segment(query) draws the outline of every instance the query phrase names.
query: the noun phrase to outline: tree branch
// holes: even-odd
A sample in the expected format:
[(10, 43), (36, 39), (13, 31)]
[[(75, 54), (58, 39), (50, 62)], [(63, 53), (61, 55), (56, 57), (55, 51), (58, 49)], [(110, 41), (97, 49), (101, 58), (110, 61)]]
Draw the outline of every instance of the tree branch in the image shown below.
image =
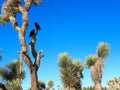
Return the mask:
[(32, 38), (29, 44), (29, 47), (30, 51), (32, 54), (35, 60), (36, 60), (37, 56), (37, 53), (35, 49), (36, 39), (37, 33), (38, 35), (38, 30), (36, 30), (35, 34)]
[(28, 12), (32, 3), (32, 0), (24, 0), (25, 4), (24, 7)]
[(40, 52), (41, 54), (42, 50), (39, 50), (38, 53), (36, 52), (35, 47), (36, 41), (36, 37), (39, 31), (38, 29), (37, 29), (34, 36), (32, 38), (31, 42), (29, 44), (29, 48), (31, 53), (35, 60), (34, 65), (34, 67), (35, 65), (37, 70), (38, 70), (40, 63), (40, 59), (44, 56), (42, 55), (41, 57)]
[(23, 34), (24, 35), (25, 35), (28, 24), (28, 14), (27, 10), (20, 5), (19, 4), (19, 9), (22, 14), (22, 29), (21, 27)]
[(23, 59), (27, 65), (29, 69), (30, 72), (31, 70), (31, 66), (33, 66), (33, 64), (27, 52), (23, 52), (21, 51), (20, 53)]
[(44, 52), (42, 50), (38, 50), (40, 51), (37, 53), (36, 61), (35, 59), (34, 66), (36, 66), (36, 70), (38, 70), (40, 63), (41, 58), (45, 56), (40, 54), (42, 53), (40, 52)]
[(16, 17), (10, 16), (9, 19), (13, 26), (15, 30), (19, 31), (20, 30), (20, 26), (19, 28), (18, 25), (15, 18)]
[(33, 37), (30, 43), (29, 42), (29, 47), (30, 51), (32, 54), (35, 60), (37, 56), (37, 53), (35, 49), (36, 37)]

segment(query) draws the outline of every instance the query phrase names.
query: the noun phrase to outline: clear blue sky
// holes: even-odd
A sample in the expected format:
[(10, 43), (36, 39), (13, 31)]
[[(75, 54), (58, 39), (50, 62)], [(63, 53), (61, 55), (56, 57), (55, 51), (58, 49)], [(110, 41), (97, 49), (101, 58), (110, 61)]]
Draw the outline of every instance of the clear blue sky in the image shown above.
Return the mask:
[[(108, 80), (112, 79), (115, 77), (119, 77), (120, 75), (120, 70), (119, 72), (120, 64), (120, 12), (120, 0), (43, 0), (41, 4), (42, 5), (36, 6), (38, 7), (32, 6), (29, 13), (29, 24), (26, 35), (27, 41), (28, 44), (30, 40), (28, 37), (29, 33), (34, 27), (34, 23), (36, 20), (40, 24), (42, 29), (39, 33), (37, 37), (37, 41), (36, 46), (37, 50), (42, 49), (44, 50), (43, 54), (46, 56), (42, 59), (40, 67), (38, 73), (39, 79), (45, 82), (46, 83), (50, 80), (54, 80), (54, 86), (57, 90), (57, 85), (61, 85), (60, 77), (59, 68), (57, 65), (58, 59), (58, 54), (64, 52), (68, 52), (69, 55), (74, 59), (80, 59), (83, 63), (84, 65), (86, 56), (90, 54), (96, 54), (96, 46), (97, 46), (99, 42), (105, 42), (110, 44), (110, 53), (108, 57), (106, 58), (105, 62), (105, 66), (103, 72), (102, 85), (105, 86), (107, 81)], [(11, 24), (8, 24), (4, 26), (0, 26), (0, 48), (2, 48), (3, 59), (0, 63), (0, 65), (4, 65), (14, 60), (20, 56), (16, 54), (19, 49), (20, 51), (20, 45), (18, 39), (17, 33), (13, 28)], [(82, 81), (83, 86), (88, 86), (93, 85), (92, 81), (90, 77), (90, 70), (85, 68), (83, 72), (84, 78)], [(30, 83), (29, 74), (27, 67), (24, 65), (27, 73), (26, 78), (23, 82), (23, 86), (24, 90), (26, 90), (26, 88), (30, 87)], [(20, 21), (21, 17), (20, 15), (16, 18)]]

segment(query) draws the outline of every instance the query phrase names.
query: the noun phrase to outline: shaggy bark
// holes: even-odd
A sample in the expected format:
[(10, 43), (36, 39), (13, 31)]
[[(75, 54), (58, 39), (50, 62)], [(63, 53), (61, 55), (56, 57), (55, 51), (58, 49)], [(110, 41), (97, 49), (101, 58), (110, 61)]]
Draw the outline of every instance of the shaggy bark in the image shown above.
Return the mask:
[(91, 71), (91, 76), (95, 86), (95, 90), (102, 90), (101, 82), (102, 76), (103, 62), (101, 59), (98, 59), (95, 64), (95, 65), (90, 67)]
[(102, 90), (101, 83), (97, 83), (96, 85), (95, 83), (95, 90)]
[[(25, 4), (23, 7), (19, 2), (21, 1), (17, 0), (16, 1), (12, 0), (9, 0), (3, 5), (2, 9), (3, 7), (4, 13), (5, 15), (3, 16), (7, 15), (7, 19), (10, 21), (14, 28), (18, 33), (20, 43), (21, 47), (21, 49), (20, 53), (24, 61), (28, 67), (30, 72), (31, 82), (31, 89), (34, 90), (39, 90), (38, 83), (38, 79), (37, 72), (40, 64), (40, 60), (43, 56), (40, 55), (41, 51), (41, 50), (37, 53), (35, 49), (36, 39), (36, 35), (37, 37), (38, 29), (35, 35), (32, 39), (29, 45), (30, 46), (29, 48), (35, 60), (32, 64), (32, 62), (28, 53), (26, 41), (25, 37), (26, 31), (28, 24), (28, 12), (32, 3), (33, 0), (24, 0)], [(6, 9), (10, 8), (11, 11), (18, 10), (22, 15), (22, 27), (19, 27), (17, 23), (16, 17), (16, 13), (12, 14), (8, 14), (8, 10)], [(11, 10), (12, 9), (14, 10)]]

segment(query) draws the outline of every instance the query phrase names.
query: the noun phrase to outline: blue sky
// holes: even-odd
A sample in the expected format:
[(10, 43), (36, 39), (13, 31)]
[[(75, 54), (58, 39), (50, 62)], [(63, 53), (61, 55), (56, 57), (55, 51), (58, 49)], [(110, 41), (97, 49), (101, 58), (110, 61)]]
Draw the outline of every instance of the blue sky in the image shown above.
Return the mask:
[[(29, 32), (34, 28), (34, 22), (37, 22), (36, 21), (40, 24), (42, 29), (39, 33), (37, 37), (36, 50), (42, 49), (45, 51), (42, 53), (46, 56), (41, 60), (41, 64), (38, 73), (38, 78), (46, 83), (50, 80), (54, 80), (54, 87), (57, 88), (57, 85), (61, 85), (60, 77), (59, 68), (57, 65), (58, 59), (58, 54), (62, 53), (63, 52), (68, 52), (68, 53), (73, 59), (80, 59), (84, 65), (86, 57), (86, 56), (90, 54), (96, 54), (96, 46), (97, 46), (99, 42), (105, 42), (109, 44), (110, 44), (110, 52), (109, 56), (105, 59), (105, 66), (103, 72), (102, 85), (105, 86), (107, 81), (108, 80), (112, 79), (115, 77), (119, 77), (120, 73), (118, 68), (120, 68), (120, 44), (119, 40), (120, 36), (120, 1), (118, 0), (43, 0), (41, 4), (38, 6), (32, 6), (29, 12), (29, 24), (26, 35), (27, 41), (28, 44), (30, 40), (30, 38), (28, 38)], [(2, 48), (3, 59), (0, 63), (0, 65), (4, 65), (14, 60), (20, 56), (17, 53), (18, 50), (20, 50), (20, 46), (18, 37), (17, 33), (13, 28), (11, 24), (10, 23), (4, 26), (0, 26), (0, 48)], [(83, 72), (84, 78), (82, 81), (83, 86), (88, 86), (93, 85), (92, 81), (90, 77), (90, 70), (85, 68)], [(28, 70), (26, 66), (24, 65), (27, 73), (26, 78), (23, 82), (23, 86), (24, 90), (30, 86), (29, 72), (27, 72)], [(20, 22), (21, 20), (21, 15), (18, 15), (17, 18)]]

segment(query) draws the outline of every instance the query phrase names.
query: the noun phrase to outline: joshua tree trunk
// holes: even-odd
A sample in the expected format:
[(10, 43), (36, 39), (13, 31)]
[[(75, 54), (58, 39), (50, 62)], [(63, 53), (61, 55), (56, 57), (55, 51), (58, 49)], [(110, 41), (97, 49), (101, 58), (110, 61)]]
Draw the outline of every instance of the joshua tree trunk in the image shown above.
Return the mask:
[[(31, 81), (31, 89), (34, 90), (39, 90), (38, 83), (38, 79), (37, 72), (39, 68), (40, 62), (40, 60), (43, 56), (40, 55), (41, 51), (41, 50), (37, 53), (35, 49), (36, 39), (37, 34), (39, 30), (36, 30), (36, 32), (29, 44), (29, 48), (31, 53), (35, 60), (34, 61), (33, 63), (28, 53), (27, 45), (25, 37), (26, 32), (28, 24), (28, 12), (30, 8), (30, 6), (36, 1), (34, 0), (24, 0), (25, 4), (24, 6), (21, 5), (20, 0), (8, 0), (3, 4), (2, 8), (4, 12), (3, 19), (6, 19), (4, 20), (10, 21), (14, 28), (18, 33), (19, 38), (20, 42), (21, 48), (20, 54), (24, 61), (28, 67), (30, 73)], [(18, 26), (16, 18), (16, 12), (17, 14), (16, 10), (22, 14), (22, 24), (21, 28), (20, 26)], [(39, 1), (41, 0), (37, 0)]]
[(96, 83), (95, 86), (95, 90), (102, 90), (101, 85), (101, 83)]
[(95, 65), (90, 67), (91, 71), (91, 76), (95, 86), (95, 90), (102, 90), (101, 81), (102, 75), (103, 61), (100, 59), (98, 59), (95, 64)]
[(39, 86), (38, 85), (38, 80), (36, 68), (33, 66), (31, 72), (30, 71), (31, 83), (31, 89), (34, 90), (38, 90)]

